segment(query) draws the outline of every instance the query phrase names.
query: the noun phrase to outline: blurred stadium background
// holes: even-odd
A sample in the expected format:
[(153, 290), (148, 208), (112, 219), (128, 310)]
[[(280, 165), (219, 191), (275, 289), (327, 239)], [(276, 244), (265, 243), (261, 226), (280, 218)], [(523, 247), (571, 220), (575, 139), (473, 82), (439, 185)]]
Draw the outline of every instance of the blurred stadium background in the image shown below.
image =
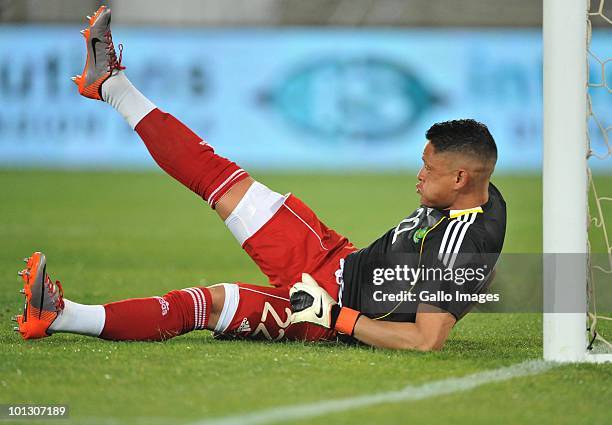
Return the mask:
[[(484, 1), (316, 0), (183, 1), (112, 1), (115, 44), (124, 43), (128, 77), (161, 108), (178, 116), (222, 153), (251, 169), (417, 169), (424, 131), (436, 121), (470, 116), (488, 124), (500, 147), (499, 171), (538, 171), (541, 161), (542, 114), (541, 3), (527, 0), (508, 2)], [(2, 53), (0, 67), (0, 165), (94, 168), (154, 166), (134, 133), (104, 107), (76, 96), (68, 78), (82, 70), (84, 46), (74, 31), (101, 1), (5, 1), (0, 2)], [(594, 104), (611, 111), (610, 95), (602, 90), (594, 93)], [(596, 48), (612, 43), (608, 29), (595, 32), (593, 43)]]
[[(16, 273), (21, 258), (36, 249), (46, 252), (54, 278), (61, 279), (69, 297), (89, 304), (162, 293), (184, 286), (238, 280), (265, 284), (265, 279), (212, 213), (183, 188), (160, 173), (137, 137), (109, 106), (79, 97), (69, 77), (82, 71), (85, 49), (78, 31), (85, 26), (84, 18), (104, 3), (112, 7), (114, 44), (124, 43), (124, 64), (131, 80), (161, 108), (177, 116), (225, 155), (239, 163), (272, 188), (298, 194), (330, 225), (362, 247), (394, 225), (415, 207), (413, 184), (426, 129), (435, 121), (471, 116), (488, 124), (501, 150), (495, 181), (504, 193), (510, 207), (505, 253), (541, 253), (542, 69), (542, 3), (530, 0), (176, 0), (170, 1), (0, 0), (0, 276), (4, 279), (0, 299), (0, 337), (0, 403), (69, 403), (74, 423), (179, 423), (279, 406), (386, 391), (541, 358), (541, 314), (472, 314), (460, 322), (442, 353), (397, 353), (359, 348), (214, 342), (208, 335), (186, 335), (162, 344), (113, 344), (66, 334), (24, 344), (7, 324), (21, 303)], [(580, 365), (431, 400), (376, 406), (326, 417), (332, 423), (392, 423), (405, 416), (413, 424), (449, 421), (459, 423), (542, 424), (609, 424), (611, 366)], [(593, 149), (606, 155), (612, 105), (609, 91), (595, 88), (590, 95), (605, 132), (591, 120)], [(610, 58), (611, 25), (594, 18), (593, 49)], [(603, 194), (612, 194), (612, 167), (610, 159), (591, 162)], [(513, 277), (530, 279), (529, 270), (515, 266)], [(601, 67), (592, 66), (592, 81), (602, 81)], [(605, 246), (599, 238), (593, 247), (601, 252)], [(602, 70), (612, 82), (611, 66)], [(316, 417), (298, 423), (321, 423)]]

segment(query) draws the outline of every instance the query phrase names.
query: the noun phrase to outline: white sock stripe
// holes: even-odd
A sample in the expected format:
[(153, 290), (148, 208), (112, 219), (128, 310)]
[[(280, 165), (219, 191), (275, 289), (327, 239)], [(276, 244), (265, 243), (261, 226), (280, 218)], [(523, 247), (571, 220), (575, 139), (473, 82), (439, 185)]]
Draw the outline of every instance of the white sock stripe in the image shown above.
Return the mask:
[(185, 288), (183, 290), (191, 294), (192, 298), (194, 301), (194, 330), (201, 329), (200, 319), (201, 313), (200, 314), (201, 308), (201, 301), (200, 297), (195, 288)]
[(186, 289), (183, 289), (183, 291), (188, 293), (191, 295), (194, 305), (194, 330), (196, 327), (197, 315), (195, 312), (197, 309), (197, 302), (194, 294), (190, 291)]
[(226, 185), (237, 178), (245, 172), (243, 169), (239, 169), (235, 171), (222, 183), (209, 195), (208, 203), (211, 207), (212, 206), (214, 202), (213, 201), (215, 197), (216, 194)]
[[(219, 196), (211, 197), (210, 196), (208, 201), (207, 201), (211, 207), (219, 201), (223, 195), (219, 194)], [(246, 174), (246, 171), (243, 171), (231, 178), (231, 180), (225, 184), (225, 186), (230, 185), (231, 185), (240, 177), (245, 174)], [(220, 186), (219, 189), (221, 188)]]
[(196, 287), (193, 287), (192, 290), (196, 295), (200, 303), (199, 307), (198, 316), (198, 329), (204, 329), (204, 325), (205, 305), (205, 299), (204, 295), (200, 289)]
[(202, 300), (202, 304), (201, 325), (201, 329), (205, 329), (206, 318), (207, 314), (207, 307), (205, 294), (201, 288), (194, 288), (200, 293)]
[(196, 330), (200, 328), (199, 322), (200, 316), (201, 301), (199, 297), (196, 292), (192, 288), (188, 288), (187, 290), (192, 296), (195, 301), (194, 308), (194, 330)]
[[(234, 184), (234, 182), (244, 175), (248, 173), (247, 172), (243, 170), (242, 172), (233, 177), (231, 181), (226, 184), (229, 185), (231, 185), (230, 186)], [(219, 194), (219, 195), (215, 197), (214, 203), (218, 202), (224, 195), (225, 194)]]

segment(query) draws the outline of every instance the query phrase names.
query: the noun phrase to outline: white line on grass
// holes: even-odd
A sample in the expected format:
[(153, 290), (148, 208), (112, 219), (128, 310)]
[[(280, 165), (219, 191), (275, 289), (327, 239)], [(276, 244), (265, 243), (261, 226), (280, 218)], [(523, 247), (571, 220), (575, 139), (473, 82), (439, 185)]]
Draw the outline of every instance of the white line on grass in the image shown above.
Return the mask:
[(516, 378), (539, 374), (555, 367), (556, 363), (535, 360), (525, 362), (507, 367), (481, 372), (457, 378), (450, 378), (436, 381), (416, 386), (408, 386), (401, 390), (378, 393), (353, 397), (272, 408), (246, 414), (229, 416), (195, 422), (193, 425), (255, 425), (302, 419), (380, 404), (404, 401), (415, 401), (470, 390), (482, 385), (504, 381)]

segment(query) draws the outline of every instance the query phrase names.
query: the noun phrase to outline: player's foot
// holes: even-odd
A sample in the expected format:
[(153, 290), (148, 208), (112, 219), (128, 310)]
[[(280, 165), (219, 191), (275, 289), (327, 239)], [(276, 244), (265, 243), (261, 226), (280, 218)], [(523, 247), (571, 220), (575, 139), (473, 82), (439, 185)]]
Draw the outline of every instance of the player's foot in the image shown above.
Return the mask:
[(58, 315), (64, 309), (63, 294), (63, 290), (59, 281), (53, 282), (46, 272), (46, 260), (45, 255), (39, 252), (34, 252), (32, 256), (24, 259), (26, 263), (26, 268), (18, 273), (22, 278), (24, 282), (24, 288), (20, 291), (26, 297), (23, 314), (16, 316), (12, 319), (19, 325), (15, 327), (15, 331), (18, 331), (24, 339), (32, 339), (43, 338), (49, 336), (47, 332), (48, 328)]
[(93, 16), (88, 16), (88, 27), (80, 32), (85, 37), (87, 54), (85, 66), (82, 74), (71, 78), (78, 87), (79, 93), (86, 97), (99, 100), (103, 100), (101, 94), (101, 86), (113, 73), (126, 68), (121, 65), (122, 55), (122, 45), (119, 45), (120, 54), (118, 59), (113, 44), (110, 26), (111, 18), (111, 10), (105, 6), (101, 6)]

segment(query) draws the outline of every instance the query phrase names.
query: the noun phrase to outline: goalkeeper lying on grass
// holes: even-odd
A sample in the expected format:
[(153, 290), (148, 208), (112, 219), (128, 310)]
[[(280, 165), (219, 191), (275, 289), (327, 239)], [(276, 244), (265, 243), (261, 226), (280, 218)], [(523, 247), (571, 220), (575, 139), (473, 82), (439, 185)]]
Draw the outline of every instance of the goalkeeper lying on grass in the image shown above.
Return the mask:
[[(212, 330), (218, 336), (276, 340), (337, 340), (358, 341), (373, 346), (399, 349), (440, 350), (454, 325), (471, 308), (470, 296), (483, 293), (491, 279), (505, 235), (505, 203), (500, 193), (489, 181), (498, 156), (495, 143), (486, 126), (470, 119), (437, 123), (428, 130), (416, 189), (423, 205), (365, 249), (357, 250), (347, 238), (326, 227), (304, 203), (292, 194), (282, 195), (267, 188), (234, 163), (216, 154), (211, 146), (171, 115), (159, 110), (129, 82), (115, 53), (110, 30), (110, 10), (102, 6), (89, 20), (89, 26), (82, 33), (86, 40), (87, 58), (83, 74), (73, 78), (81, 95), (110, 103), (136, 131), (159, 166), (206, 201), (215, 210), (244, 249), (269, 279), (272, 288), (238, 282), (174, 290), (161, 297), (125, 300), (102, 305), (82, 305), (64, 298), (62, 286), (48, 277), (45, 256), (38, 252), (26, 259), (26, 267), (22, 272), (26, 302), (23, 315), (16, 316), (17, 329), (25, 339), (43, 338), (57, 332), (69, 332), (112, 340), (163, 340), (195, 330)], [(428, 278), (426, 271), (440, 271)]]

